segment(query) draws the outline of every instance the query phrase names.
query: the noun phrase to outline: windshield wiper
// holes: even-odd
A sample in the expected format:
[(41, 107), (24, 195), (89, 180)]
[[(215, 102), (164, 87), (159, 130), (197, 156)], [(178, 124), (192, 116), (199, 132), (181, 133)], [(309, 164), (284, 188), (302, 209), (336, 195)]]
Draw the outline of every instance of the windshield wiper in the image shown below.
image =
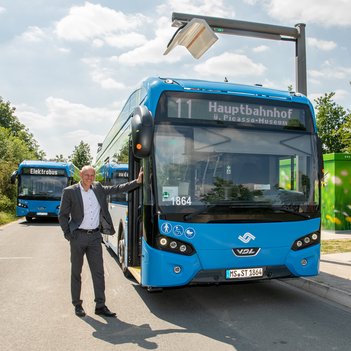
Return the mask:
[[(212, 204), (209, 205), (191, 214), (184, 216), (184, 220), (187, 221), (196, 216), (208, 210), (217, 206), (231, 205), (235, 205), (239, 203), (242, 204), (242, 203), (253, 204), (267, 204), (267, 202), (261, 201), (263, 202), (251, 201), (230, 201), (226, 202), (220, 202)], [(240, 206), (235, 206), (235, 208), (244, 209), (270, 209), (274, 211), (280, 211), (290, 213), (306, 218), (311, 218), (310, 215), (303, 213), (291, 210), (282, 207), (262, 206), (264, 205), (252, 206), (238, 205)]]
[[(266, 204), (268, 203), (263, 201), (262, 202), (254, 201), (221, 201), (223, 202), (210, 203), (205, 207), (199, 210), (188, 215), (185, 215), (184, 218), (185, 221), (189, 220), (194, 217), (210, 209), (218, 206), (235, 205), (239, 203), (241, 204), (245, 203), (250, 204), (255, 204), (259, 203)], [(255, 207), (261, 208), (261, 206), (252, 207), (250, 206), (241, 206), (237, 208), (257, 208)]]
[(285, 212), (290, 213), (301, 216), (307, 218), (311, 218), (310, 215), (303, 213), (287, 209), (282, 207), (277, 207), (279, 208), (272, 208), (273, 210), (277, 210)]

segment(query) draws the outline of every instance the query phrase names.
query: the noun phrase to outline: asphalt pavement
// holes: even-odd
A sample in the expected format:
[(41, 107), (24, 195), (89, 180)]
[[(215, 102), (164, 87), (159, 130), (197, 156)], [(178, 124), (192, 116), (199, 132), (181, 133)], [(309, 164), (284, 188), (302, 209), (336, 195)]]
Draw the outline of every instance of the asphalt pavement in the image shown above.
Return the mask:
[[(320, 266), (320, 274), (316, 276), (300, 278), (282, 279), (284, 282), (299, 288), (310, 292), (314, 294), (345, 306), (351, 308), (351, 252), (346, 253), (332, 254), (327, 254), (321, 255)], [(336, 231), (322, 230), (321, 237), (322, 240), (330, 240), (351, 239), (351, 231)]]

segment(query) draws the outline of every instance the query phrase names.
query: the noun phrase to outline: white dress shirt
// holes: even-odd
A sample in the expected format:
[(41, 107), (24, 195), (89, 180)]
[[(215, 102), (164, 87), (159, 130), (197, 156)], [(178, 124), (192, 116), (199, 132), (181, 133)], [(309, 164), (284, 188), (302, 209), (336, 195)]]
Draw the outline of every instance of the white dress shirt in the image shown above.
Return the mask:
[(82, 222), (79, 228), (80, 229), (90, 230), (98, 228), (100, 223), (100, 206), (94, 192), (90, 187), (88, 191), (85, 191), (80, 182), (79, 182), (83, 203), (84, 213), (84, 217)]

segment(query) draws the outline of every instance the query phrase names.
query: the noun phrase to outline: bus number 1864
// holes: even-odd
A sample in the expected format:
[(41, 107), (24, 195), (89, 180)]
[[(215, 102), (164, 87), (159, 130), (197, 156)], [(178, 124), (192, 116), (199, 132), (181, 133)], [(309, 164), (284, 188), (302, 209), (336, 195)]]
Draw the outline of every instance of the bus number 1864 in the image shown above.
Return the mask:
[(191, 197), (180, 197), (176, 196), (178, 197), (171, 197), (172, 205), (183, 206), (187, 205), (191, 205)]

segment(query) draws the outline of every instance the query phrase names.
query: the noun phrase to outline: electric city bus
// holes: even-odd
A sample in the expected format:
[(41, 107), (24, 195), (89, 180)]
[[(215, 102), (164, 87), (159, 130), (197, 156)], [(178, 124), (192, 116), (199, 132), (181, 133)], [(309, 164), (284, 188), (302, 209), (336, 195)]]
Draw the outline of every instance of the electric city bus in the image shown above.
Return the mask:
[[(122, 184), (128, 182), (128, 164), (118, 163), (113, 162), (107, 163), (100, 167), (96, 171), (96, 181), (100, 181), (104, 185), (115, 185)], [(113, 222), (116, 223), (122, 222), (122, 228), (126, 220), (126, 216), (128, 201), (128, 194), (124, 193), (119, 193), (121, 194), (109, 195), (107, 198), (109, 209)], [(103, 240), (107, 246), (111, 248), (118, 255), (118, 241), (116, 235), (103, 235)]]
[[(143, 184), (139, 189), (131, 192), (127, 198), (126, 212), (121, 215), (113, 215), (116, 234), (107, 240), (108, 245), (113, 239), (113, 246), (126, 276), (132, 274), (139, 283), (150, 291), (170, 287), (200, 284), (218, 284), (249, 280), (309, 276), (319, 274), (321, 206), (321, 183), (323, 164), (321, 142), (317, 135), (313, 106), (303, 94), (269, 89), (259, 86), (250, 86), (219, 82), (183, 79), (147, 78), (132, 93), (104, 141), (97, 155), (97, 167), (107, 166), (121, 150), (129, 149), (129, 180), (135, 179), (141, 166), (144, 172)], [(113, 214), (113, 200), (109, 199), (110, 209)]]
[(80, 181), (80, 172), (72, 163), (68, 162), (38, 161), (33, 161), (25, 160), (19, 165), (19, 169), (13, 172), (10, 183), (15, 184), (17, 177), (17, 216), (25, 216), (27, 221), (31, 221), (34, 217), (57, 217), (59, 210), (62, 192), (64, 188)]

